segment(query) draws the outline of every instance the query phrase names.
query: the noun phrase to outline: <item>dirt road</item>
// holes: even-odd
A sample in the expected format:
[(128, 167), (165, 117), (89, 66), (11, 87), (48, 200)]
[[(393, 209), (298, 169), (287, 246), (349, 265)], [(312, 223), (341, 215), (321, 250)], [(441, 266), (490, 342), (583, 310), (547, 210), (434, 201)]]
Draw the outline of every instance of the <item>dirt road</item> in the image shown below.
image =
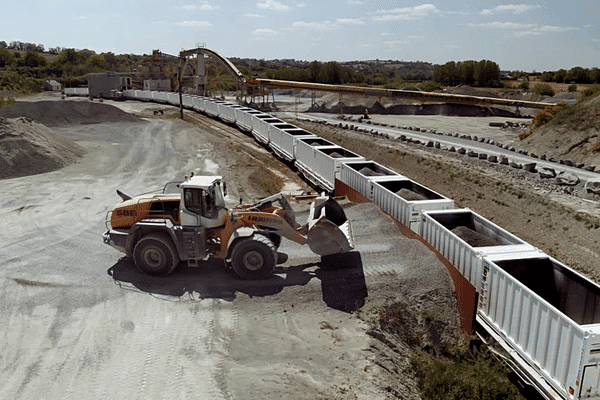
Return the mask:
[[(118, 200), (115, 189), (134, 194), (156, 189), (188, 172), (222, 174), (229, 183), (229, 201), (236, 204), (240, 196), (248, 202), (268, 194), (275, 188), (285, 187), (289, 194), (309, 189), (293, 172), (285, 170), (271, 155), (248, 138), (227, 127), (209, 129), (206, 121), (193, 125), (166, 118), (135, 123), (62, 126), (56, 130), (90, 151), (77, 163), (51, 173), (0, 181), (0, 218), (4, 223), (0, 235), (0, 366), (0, 399), (184, 399), (307, 399), (324, 398), (379, 399), (416, 397), (413, 381), (381, 366), (386, 362), (374, 348), (367, 320), (376, 319), (378, 306), (399, 300), (425, 311), (436, 308), (454, 333), (459, 323), (451, 283), (443, 264), (419, 242), (399, 235), (393, 222), (374, 205), (345, 203), (346, 214), (353, 221), (357, 250), (339, 261), (326, 263), (306, 249), (284, 240), (281, 250), (289, 255), (289, 261), (278, 268), (274, 277), (260, 282), (243, 282), (220, 262), (208, 261), (200, 269), (180, 268), (167, 278), (152, 278), (138, 273), (131, 262), (102, 242), (105, 214)], [(126, 105), (142, 117), (153, 113), (150, 105)], [(307, 204), (294, 204), (301, 222), (306, 219)]]

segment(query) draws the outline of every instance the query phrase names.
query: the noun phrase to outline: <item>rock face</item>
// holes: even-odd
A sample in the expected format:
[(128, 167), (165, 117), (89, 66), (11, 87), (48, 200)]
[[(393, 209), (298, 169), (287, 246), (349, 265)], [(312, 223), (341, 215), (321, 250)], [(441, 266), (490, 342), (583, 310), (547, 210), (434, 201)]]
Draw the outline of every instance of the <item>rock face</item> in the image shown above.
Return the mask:
[(558, 185), (562, 185), (573, 186), (579, 183), (580, 181), (579, 177), (576, 175), (570, 172), (561, 172), (556, 178), (556, 182)]

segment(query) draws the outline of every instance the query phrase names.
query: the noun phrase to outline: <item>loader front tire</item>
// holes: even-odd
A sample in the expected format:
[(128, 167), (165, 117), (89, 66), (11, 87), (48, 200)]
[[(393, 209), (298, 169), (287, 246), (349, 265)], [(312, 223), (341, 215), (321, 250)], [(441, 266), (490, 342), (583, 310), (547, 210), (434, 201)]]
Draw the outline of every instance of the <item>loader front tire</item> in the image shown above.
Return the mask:
[(172, 272), (175, 268), (179, 264), (180, 260), (176, 250), (169, 236), (163, 233), (151, 233), (140, 239), (134, 248), (133, 254), (134, 262), (139, 270), (149, 275), (158, 276), (165, 276)]
[(265, 279), (271, 276), (276, 266), (277, 256), (276, 247), (270, 239), (261, 235), (256, 235), (251, 238), (240, 240), (235, 246), (231, 254), (231, 258), (232, 266), (237, 275), (246, 280), (254, 280)]

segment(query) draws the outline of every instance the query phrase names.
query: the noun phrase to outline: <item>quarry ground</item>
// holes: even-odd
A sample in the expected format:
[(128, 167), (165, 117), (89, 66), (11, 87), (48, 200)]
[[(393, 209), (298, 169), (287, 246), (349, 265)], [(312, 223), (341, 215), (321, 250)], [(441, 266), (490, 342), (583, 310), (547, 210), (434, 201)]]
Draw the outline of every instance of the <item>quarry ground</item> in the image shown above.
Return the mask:
[[(290, 256), (269, 281), (243, 282), (218, 262), (207, 262), (201, 270), (182, 268), (164, 280), (139, 275), (130, 261), (101, 242), (105, 214), (117, 200), (115, 188), (134, 195), (155, 188), (188, 172), (224, 175), (233, 204), (241, 197), (245, 204), (282, 190), (290, 196), (315, 191), (264, 149), (235, 129), (188, 112), (184, 124), (176, 120), (176, 108), (135, 102), (113, 104), (146, 120), (138, 123), (108, 123), (59, 127), (54, 130), (88, 150), (77, 163), (53, 172), (0, 181), (0, 215), (6, 228), (0, 233), (0, 301), (0, 344), (3, 356), (0, 365), (0, 398), (28, 399), (34, 397), (92, 399), (100, 398), (313, 399), (415, 399), (419, 397), (409, 370), (410, 345), (380, 328), (381, 308), (395, 304), (415, 319), (406, 329), (423, 335), (423, 345), (438, 347), (441, 341), (429, 342), (427, 320), (441, 320), (432, 334), (451, 346), (461, 342), (453, 288), (445, 267), (421, 242), (402, 236), (392, 221), (374, 205), (343, 202), (348, 217), (353, 221), (357, 251), (332, 265), (311, 254), (309, 250), (284, 240), (281, 250)], [(526, 173), (410, 144), (395, 142), (322, 125), (292, 121), (319, 135), (386, 166), (456, 201), (456, 207), (468, 207), (567, 264), (597, 278), (600, 274), (598, 204), (565, 194)], [(486, 118), (452, 119), (419, 117), (441, 130), (473, 134), (489, 128)], [(305, 221), (308, 201), (294, 202), (299, 222)], [(418, 120), (408, 125), (427, 127)], [(499, 131), (509, 141), (512, 134)]]
[[(435, 326), (433, 346), (461, 343), (460, 323), (452, 284), (445, 266), (421, 242), (402, 236), (393, 221), (372, 204), (342, 203), (354, 227), (356, 251), (340, 259), (322, 260), (308, 249), (285, 240), (280, 250), (290, 257), (270, 279), (257, 282), (242, 281), (219, 261), (204, 262), (201, 269), (181, 267), (165, 279), (141, 275), (124, 255), (102, 243), (105, 215), (118, 200), (116, 188), (133, 195), (162, 187), (165, 182), (182, 179), (183, 173), (222, 174), (228, 182), (229, 202), (234, 205), (241, 196), (247, 204), (280, 190), (291, 196), (312, 190), (290, 169), (282, 165), (273, 155), (236, 129), (188, 112), (184, 124), (176, 119), (176, 108), (159, 107), (167, 112), (155, 118), (156, 105), (128, 102), (117, 105), (145, 120), (138, 122), (111, 122), (53, 127), (54, 132), (86, 149), (85, 155), (74, 163), (52, 172), (0, 180), (0, 217), (4, 223), (0, 236), (0, 381), (0, 398), (97, 399), (102, 398), (167, 399), (365, 399), (418, 398), (417, 388), (407, 367), (411, 349), (400, 340), (390, 348), (393, 338), (378, 328), (381, 307), (398, 303), (415, 319), (409, 330), (421, 333), (425, 316), (444, 322)], [(308, 201), (293, 202), (300, 223), (306, 221)]]

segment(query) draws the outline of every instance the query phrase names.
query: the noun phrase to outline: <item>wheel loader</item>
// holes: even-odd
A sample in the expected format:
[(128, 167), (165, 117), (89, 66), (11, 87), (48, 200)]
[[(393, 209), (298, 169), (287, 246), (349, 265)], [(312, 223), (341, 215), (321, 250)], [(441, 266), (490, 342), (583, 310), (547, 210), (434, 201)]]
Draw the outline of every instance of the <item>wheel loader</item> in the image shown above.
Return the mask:
[(181, 183), (168, 183), (161, 193), (153, 192), (132, 197), (117, 190), (117, 194), (123, 199), (107, 214), (106, 222), (108, 230), (103, 235), (104, 242), (132, 258), (139, 270), (150, 275), (163, 276), (168, 275), (183, 261), (189, 266), (201, 266), (201, 261), (214, 257), (222, 259), (243, 279), (264, 279), (271, 276), (277, 264), (285, 261), (285, 255), (277, 252), (283, 237), (303, 245), (307, 244), (314, 253), (323, 256), (351, 251), (354, 247), (352, 227), (341, 206), (330, 196), (320, 196), (311, 204), (307, 223), (303, 225), (297, 224), (294, 211), (283, 194), (276, 194), (249, 205), (239, 205), (229, 209), (225, 203), (226, 185), (221, 176), (192, 176)]

